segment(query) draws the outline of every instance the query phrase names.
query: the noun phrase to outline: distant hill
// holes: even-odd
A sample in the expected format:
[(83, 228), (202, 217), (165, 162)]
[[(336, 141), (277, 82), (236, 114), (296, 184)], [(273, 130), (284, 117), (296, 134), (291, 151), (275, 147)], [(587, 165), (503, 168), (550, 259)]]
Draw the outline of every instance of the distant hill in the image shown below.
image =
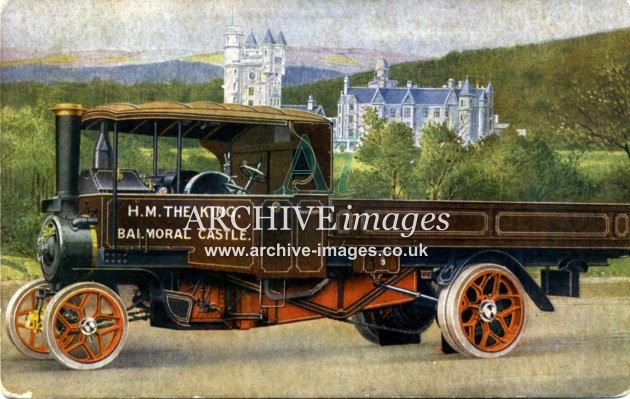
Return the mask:
[(95, 79), (111, 81), (127, 84), (131, 84), (143, 82), (154, 82), (185, 81), (192, 83), (201, 83), (223, 75), (223, 68), (207, 63), (174, 60), (156, 63), (93, 67), (69, 67), (47, 64), (35, 64), (6, 67), (0, 69), (1, 80), (5, 83), (27, 81), (34, 81), (43, 83), (62, 82), (88, 82)]
[[(97, 79), (126, 84), (131, 84), (148, 82), (152, 83), (178, 81), (193, 84), (201, 83), (223, 77), (223, 67), (209, 63), (178, 60), (154, 63), (91, 67), (72, 67), (49, 64), (34, 64), (18, 65), (0, 68), (0, 78), (3, 83), (33, 81), (42, 83), (65, 82), (87, 82)], [(342, 74), (332, 70), (299, 66), (288, 66), (286, 70), (286, 74), (284, 82), (286, 86), (300, 85), (320, 80), (334, 78)]]
[[(565, 40), (505, 48), (453, 52), (441, 58), (415, 62), (395, 63), (390, 60), (390, 77), (404, 84), (408, 79), (418, 86), (441, 87), (451, 78), (462, 81), (467, 75), (473, 84), (485, 85), (491, 81), (495, 90), (495, 111), (502, 120), (517, 128), (524, 128), (531, 132), (549, 132), (557, 123), (554, 117), (556, 110), (561, 113), (571, 105), (564, 96), (569, 96), (575, 84), (584, 84), (594, 79), (596, 69), (610, 59), (620, 63), (627, 68), (630, 64), (630, 29), (615, 31)], [(212, 100), (222, 102), (222, 68), (214, 64), (179, 60), (153, 64), (77, 68), (76, 74), (83, 79), (67, 83), (41, 84), (54, 76), (59, 78), (72, 72), (72, 67), (44, 65), (17, 65), (0, 68), (3, 105), (31, 104), (41, 100), (49, 103), (83, 101), (85, 105), (113, 101), (132, 101), (139, 102), (159, 100), (190, 101)], [(339, 54), (331, 54), (323, 58), (327, 63), (309, 67), (308, 61), (324, 55), (323, 51), (301, 52), (300, 65), (290, 64), (287, 68), (283, 98), (284, 104), (305, 104), (309, 94), (314, 95), (316, 101), (324, 106), (327, 116), (335, 116), (343, 82), (341, 70), (324, 68), (335, 63), (351, 64), (360, 58), (353, 54), (352, 61)], [(351, 85), (356, 86), (366, 85), (375, 76), (373, 71), (351, 74)], [(107, 80), (106, 76), (128, 75), (128, 82), (142, 82), (137, 88), (125, 86)], [(361, 53), (365, 61), (360, 67), (364, 71), (370, 55)], [(153, 82), (167, 82), (179, 80), (177, 86)], [(28, 79), (31, 83), (9, 83)], [(374, 59), (381, 55), (374, 52)]]
[[(563, 40), (505, 48), (453, 52), (441, 58), (425, 61), (400, 63), (390, 67), (390, 78), (396, 79), (402, 84), (409, 80), (419, 86), (440, 87), (447, 83), (448, 79), (463, 80), (468, 76), (471, 83), (485, 86), (491, 81), (495, 91), (495, 111), (502, 120), (518, 128), (524, 128), (531, 132), (547, 130), (555, 123), (554, 116), (555, 109), (561, 110), (570, 105), (561, 97), (570, 93), (575, 83), (580, 84), (593, 80), (596, 69), (609, 59), (619, 62), (627, 68), (630, 64), (630, 29), (616, 31)], [(342, 78), (289, 88), (283, 91), (283, 101), (291, 103), (303, 98), (305, 94), (313, 94), (318, 102), (324, 106), (327, 115), (335, 115), (339, 94), (343, 87)], [(351, 75), (351, 86), (363, 86), (374, 77), (374, 71)]]
[[(223, 78), (223, 52), (202, 54), (194, 53), (184, 49), (169, 49), (138, 52), (116, 51), (87, 51), (63, 54), (9, 47), (1, 49), (0, 76), (3, 83), (28, 82), (52, 83), (57, 82), (87, 82), (96, 79), (126, 84), (145, 83), (160, 83), (176, 81), (191, 84), (203, 83), (218, 78)], [(315, 47), (311, 48), (287, 47), (287, 64), (284, 86), (299, 85), (359, 72), (370, 70), (378, 59), (383, 55), (392, 63), (421, 59), (418, 55), (389, 52), (377, 52), (373, 50), (352, 48), (348, 49)]]

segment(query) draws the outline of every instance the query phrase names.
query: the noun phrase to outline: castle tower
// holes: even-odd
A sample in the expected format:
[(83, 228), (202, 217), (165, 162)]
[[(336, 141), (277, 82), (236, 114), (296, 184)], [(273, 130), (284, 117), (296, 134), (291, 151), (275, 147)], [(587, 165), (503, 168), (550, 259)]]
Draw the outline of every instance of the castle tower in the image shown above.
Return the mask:
[(488, 132), (488, 120), (487, 116), (488, 110), (488, 102), (485, 90), (481, 92), (479, 99), (478, 116), (477, 137), (473, 140), (486, 136)]
[(233, 25), (229, 25), (224, 28), (224, 82), (223, 86), (224, 90), (224, 103), (240, 103), (240, 77), (241, 51), (243, 43), (243, 33), (240, 27)]
[(268, 29), (260, 45), (251, 31), (243, 43), (243, 32), (238, 26), (226, 26), (224, 33), (225, 43), (224, 54), (225, 58), (224, 71), (224, 103), (237, 103), (247, 105), (262, 105), (280, 108), (281, 104), (281, 95), (282, 79), (285, 73), (286, 40), (281, 31), (276, 39)]
[(387, 61), (382, 57), (377, 61), (375, 68), (376, 75), (375, 80), (368, 83), (368, 87), (373, 88), (395, 88), (398, 84), (398, 80), (389, 80), (389, 65)]
[(487, 129), (485, 135), (490, 134), (494, 132), (494, 117), (493, 119), (494, 111), (494, 90), (491, 82), (489, 82), (487, 87), (485, 93), (487, 100), (487, 111), (486, 116), (487, 120), (486, 129)]
[(459, 107), (458, 112), (459, 116), (458, 131), (458, 135), (466, 141), (469, 141), (474, 130), (473, 122), (474, 96), (474, 92), (467, 76), (459, 94)]

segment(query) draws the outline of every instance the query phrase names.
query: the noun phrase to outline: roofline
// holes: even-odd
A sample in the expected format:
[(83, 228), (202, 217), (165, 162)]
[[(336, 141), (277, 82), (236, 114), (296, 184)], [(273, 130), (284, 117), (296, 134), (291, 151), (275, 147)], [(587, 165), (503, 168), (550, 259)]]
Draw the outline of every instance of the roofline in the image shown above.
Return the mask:
[(248, 106), (236, 104), (224, 104), (209, 102), (178, 103), (174, 102), (150, 102), (145, 104), (115, 103), (98, 106), (87, 110), (82, 116), (83, 123), (104, 119), (114, 121), (127, 121), (143, 119), (187, 120), (215, 121), (220, 122), (276, 124), (282, 125), (291, 122), (329, 123), (328, 119), (319, 115), (309, 112), (292, 109), (279, 109), (266, 106)]

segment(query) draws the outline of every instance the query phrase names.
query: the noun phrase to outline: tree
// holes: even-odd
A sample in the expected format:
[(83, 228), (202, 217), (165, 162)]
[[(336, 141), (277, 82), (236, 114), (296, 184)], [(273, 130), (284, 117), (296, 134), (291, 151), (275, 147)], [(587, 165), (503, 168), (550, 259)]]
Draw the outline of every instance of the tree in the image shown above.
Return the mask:
[(630, 122), (629, 118), (630, 92), (630, 79), (627, 62), (618, 63), (608, 60), (605, 64), (596, 70), (596, 77), (590, 82), (574, 82), (575, 89), (570, 93), (568, 101), (572, 103), (570, 110), (564, 116), (560, 131), (565, 131), (577, 139), (585, 143), (606, 148), (612, 148), (623, 149), (630, 161)]
[(32, 107), (17, 108), (5, 106), (0, 109), (0, 120), (2, 124), (2, 133), (0, 137), (0, 160), (2, 168), (0, 176), (0, 215), (0, 228), (3, 248), (32, 255), (36, 246), (36, 238), (40, 223), (39, 204), (42, 199), (51, 196), (54, 191), (55, 178), (54, 169), (54, 144), (55, 132), (53, 123), (54, 118), (45, 105), (40, 103)]
[(457, 170), (466, 156), (467, 151), (461, 138), (445, 124), (429, 123), (423, 127), (420, 142), (420, 155), (416, 170), (416, 175), (422, 185), (426, 195), (430, 200), (447, 199), (453, 199), (463, 187), (458, 176)]
[(364, 121), (367, 127), (367, 131), (355, 155), (356, 159), (364, 165), (363, 171), (354, 174), (354, 181), (353, 188), (359, 193), (372, 192), (371, 198), (376, 193), (381, 193), (393, 199), (399, 199), (405, 195), (412, 178), (412, 165), (417, 156), (417, 150), (413, 130), (403, 123), (395, 120), (387, 121), (378, 117), (372, 109), (365, 112)]
[(466, 184), (466, 199), (513, 201), (575, 201), (584, 199), (591, 195), (592, 189), (590, 182), (577, 168), (577, 158), (559, 154), (541, 137), (524, 137), (512, 132), (505, 132), (499, 137), (491, 137), (475, 144), (473, 154), (466, 163), (475, 173), (475, 184)]

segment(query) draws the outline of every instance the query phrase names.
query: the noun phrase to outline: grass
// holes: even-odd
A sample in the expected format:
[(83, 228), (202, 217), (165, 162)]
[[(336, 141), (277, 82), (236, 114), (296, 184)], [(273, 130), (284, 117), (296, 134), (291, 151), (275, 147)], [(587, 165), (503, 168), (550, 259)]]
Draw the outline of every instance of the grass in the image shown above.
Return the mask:
[(563, 151), (558, 151), (561, 156), (567, 159), (577, 154), (578, 158), (577, 163), (577, 167), (587, 176), (591, 179), (597, 181), (605, 178), (610, 171), (616, 167), (626, 166), (630, 167), (629, 161), (627, 155), (622, 151), (598, 150), (592, 150), (577, 152), (561, 150)]
[(42, 276), (39, 262), (33, 258), (20, 255), (12, 255), (2, 254), (0, 257), (0, 275), (2, 281), (19, 280), (30, 280)]
[(585, 275), (589, 276), (616, 277), (630, 277), (630, 257), (626, 257), (621, 259), (613, 259), (609, 260), (609, 267), (591, 267)]

